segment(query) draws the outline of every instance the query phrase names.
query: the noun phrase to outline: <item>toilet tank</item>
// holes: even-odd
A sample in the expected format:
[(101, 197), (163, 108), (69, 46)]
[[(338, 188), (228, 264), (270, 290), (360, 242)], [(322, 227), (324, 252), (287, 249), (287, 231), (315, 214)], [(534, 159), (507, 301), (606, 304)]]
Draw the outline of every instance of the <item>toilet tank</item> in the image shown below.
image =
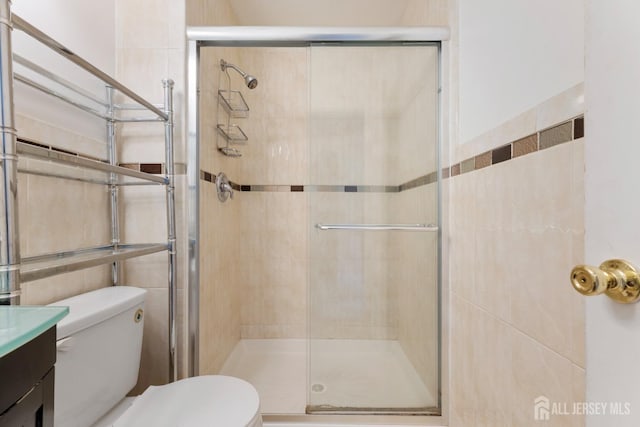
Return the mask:
[(55, 306), (69, 306), (69, 314), (57, 326), (57, 361), (55, 365), (55, 426), (74, 427), (89, 427), (121, 400), (136, 385), (139, 369), (143, 330), (145, 290), (139, 288), (126, 286), (111, 286), (49, 304)]

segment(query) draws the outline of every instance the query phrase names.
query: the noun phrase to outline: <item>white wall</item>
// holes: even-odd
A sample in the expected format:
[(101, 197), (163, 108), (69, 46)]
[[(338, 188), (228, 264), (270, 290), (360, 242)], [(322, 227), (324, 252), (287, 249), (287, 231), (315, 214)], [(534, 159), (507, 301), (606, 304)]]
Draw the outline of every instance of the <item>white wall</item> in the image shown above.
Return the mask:
[(13, 0), (12, 12), (39, 28), (108, 73), (113, 74), (115, 69), (115, 9), (113, 0)]
[(584, 80), (584, 0), (519, 0), (459, 0), (459, 102), (460, 142), (464, 143), (544, 101)]
[[(111, 75), (115, 74), (115, 11), (114, 0), (14, 0), (12, 7), (12, 12), (29, 22), (96, 66)], [(65, 104), (26, 88), (22, 83), (16, 83), (15, 88), (16, 96), (15, 100), (17, 112), (93, 138), (104, 139), (104, 122)], [(105, 88), (96, 79), (18, 30), (13, 31), (14, 52), (83, 87), (102, 96)], [(25, 74), (25, 70), (16, 65), (15, 70)]]
[[(586, 227), (585, 262), (597, 266), (606, 259), (624, 258), (640, 266), (640, 228), (638, 221), (640, 190), (636, 174), (640, 148), (635, 136), (640, 132), (640, 122), (637, 117), (640, 106), (640, 86), (637, 79), (640, 74), (640, 53), (636, 42), (640, 37), (640, 28), (636, 20), (640, 13), (640, 3), (630, 0), (607, 2), (587, 0), (585, 95), (587, 101), (585, 158), (586, 162), (585, 190), (586, 204), (585, 213)], [(637, 363), (640, 353), (640, 303), (627, 305), (617, 304), (605, 296), (587, 298), (586, 312), (587, 328), (587, 400), (591, 402), (631, 402), (630, 416), (594, 416), (587, 419), (587, 427), (628, 427), (640, 425), (640, 370)], [(613, 209), (604, 207), (616, 205), (617, 201), (624, 201)]]

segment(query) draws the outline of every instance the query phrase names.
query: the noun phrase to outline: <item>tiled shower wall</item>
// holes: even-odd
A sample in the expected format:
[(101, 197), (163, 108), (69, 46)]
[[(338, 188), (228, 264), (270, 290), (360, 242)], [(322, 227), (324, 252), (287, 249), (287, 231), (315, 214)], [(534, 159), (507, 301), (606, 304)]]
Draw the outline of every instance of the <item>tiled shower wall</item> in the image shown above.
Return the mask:
[[(178, 310), (177, 315), (179, 376), (186, 375), (186, 300), (186, 244), (184, 195), (186, 182), (184, 173), (185, 149), (183, 141), (184, 107), (185, 3), (159, 0), (136, 2), (116, 0), (116, 78), (154, 104), (164, 104), (162, 80), (168, 78), (174, 79), (175, 157), (179, 173), (175, 178), (178, 264)], [(142, 287), (147, 290), (145, 327), (139, 381), (133, 393), (140, 393), (150, 385), (165, 384), (168, 379), (168, 319), (167, 252), (125, 261), (123, 272), (123, 284)], [(167, 234), (165, 201), (166, 195), (164, 187), (125, 187), (121, 192), (122, 217), (121, 224), (121, 240), (132, 243), (165, 242)], [(159, 123), (121, 125), (117, 130), (119, 146), (118, 160), (122, 163), (163, 163), (165, 159), (164, 150), (164, 126)]]
[[(217, 373), (240, 337), (240, 318), (242, 293), (237, 279), (241, 266), (238, 262), (240, 240), (236, 237), (239, 226), (240, 205), (233, 200), (223, 204), (218, 200), (215, 185), (200, 185), (200, 337), (199, 352), (200, 374)], [(237, 62), (237, 53), (235, 49), (217, 48), (210, 50), (203, 50), (201, 54), (201, 67), (202, 79), (200, 96), (201, 120), (200, 169), (213, 171), (224, 170), (232, 179), (235, 174), (233, 159), (224, 158), (216, 151), (217, 95), (220, 70), (219, 63), (220, 57), (232, 63)]]
[[(553, 402), (584, 402), (584, 298), (572, 289), (568, 278), (571, 267), (583, 259), (584, 232), (583, 215), (584, 198), (583, 179), (584, 170), (582, 121), (571, 119), (582, 114), (582, 85), (578, 85), (460, 147), (454, 159), (461, 165), (452, 167), (449, 183), (451, 199), (450, 235), (451, 315), (451, 427), (463, 427), (474, 425), (507, 426), (534, 426), (540, 423), (533, 418), (534, 399), (544, 395)], [(555, 416), (552, 421), (553, 426), (583, 426), (583, 417), (577, 416)], [(483, 154), (493, 148), (500, 148), (489, 155)]]
[[(240, 258), (248, 261), (239, 278), (243, 296), (241, 332), (243, 338), (302, 338), (306, 336), (307, 299), (306, 278), (308, 265), (306, 249), (307, 204), (305, 192), (241, 192), (236, 203), (240, 204)], [(307, 182), (308, 148), (308, 88), (307, 50), (303, 48), (253, 48), (239, 50), (240, 67), (259, 78), (259, 86), (253, 90), (243, 90), (252, 113), (247, 120), (238, 120), (250, 137), (248, 145), (240, 147), (244, 157), (231, 160), (238, 164), (238, 178), (242, 184), (285, 185), (299, 185)]]
[[(238, 279), (243, 265), (238, 262), (240, 253), (239, 246), (241, 241), (238, 237), (240, 210), (240, 204), (232, 200), (224, 204), (218, 201), (215, 185), (200, 185), (200, 275), (199, 370), (198, 374), (209, 374), (218, 373), (228, 355), (240, 338), (241, 299), (243, 294)], [(215, 172), (223, 171), (233, 180), (239, 163), (218, 153), (216, 146), (216, 132), (215, 127), (218, 122), (217, 93), (220, 83), (227, 84), (226, 77), (222, 77), (219, 62), (221, 58), (232, 63), (238, 63), (238, 50), (231, 48), (214, 48), (201, 50), (201, 75), (200, 100), (201, 122), (200, 169)], [(227, 1), (192, 1), (187, 2), (187, 25), (235, 25), (237, 21)], [(236, 90), (241, 78), (230, 71)]]
[[(435, 393), (438, 388), (439, 323), (438, 318), (440, 296), (438, 286), (438, 233), (391, 233), (388, 240), (389, 268), (390, 297), (395, 308), (394, 321), (398, 339), (405, 353), (420, 375), (428, 389)], [(410, 86), (413, 93), (402, 95), (406, 105), (399, 105), (397, 116), (397, 132), (387, 151), (388, 161), (388, 173), (396, 183), (406, 183), (437, 169), (438, 145), (437, 137), (438, 99), (437, 50), (433, 48), (417, 48), (412, 59), (405, 58), (414, 64), (404, 64), (418, 70), (422, 81)], [(389, 223), (413, 223), (438, 224), (438, 184), (434, 182), (392, 194), (386, 206)]]

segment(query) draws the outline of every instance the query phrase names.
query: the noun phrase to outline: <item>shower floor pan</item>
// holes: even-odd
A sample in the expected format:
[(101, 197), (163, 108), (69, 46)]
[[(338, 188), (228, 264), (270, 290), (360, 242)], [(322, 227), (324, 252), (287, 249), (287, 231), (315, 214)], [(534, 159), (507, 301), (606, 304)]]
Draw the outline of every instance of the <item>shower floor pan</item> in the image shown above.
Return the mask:
[[(262, 412), (266, 414), (296, 414), (315, 413), (360, 414), (364, 413), (387, 414), (437, 414), (435, 391), (428, 390), (396, 341), (380, 340), (314, 340), (310, 341), (299, 339), (243, 339), (236, 346), (221, 370), (221, 374), (235, 376), (246, 380), (255, 386), (260, 396)], [(307, 355), (308, 347), (311, 352), (311, 364), (312, 376), (308, 376)]]

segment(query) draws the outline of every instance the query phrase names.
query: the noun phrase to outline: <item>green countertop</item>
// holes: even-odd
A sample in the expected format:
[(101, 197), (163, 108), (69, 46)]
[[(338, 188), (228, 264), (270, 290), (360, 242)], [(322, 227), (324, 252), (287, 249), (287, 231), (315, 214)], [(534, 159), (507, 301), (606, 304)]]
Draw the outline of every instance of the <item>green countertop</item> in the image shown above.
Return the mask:
[(0, 358), (28, 342), (56, 324), (69, 313), (69, 307), (31, 306), (0, 306)]

